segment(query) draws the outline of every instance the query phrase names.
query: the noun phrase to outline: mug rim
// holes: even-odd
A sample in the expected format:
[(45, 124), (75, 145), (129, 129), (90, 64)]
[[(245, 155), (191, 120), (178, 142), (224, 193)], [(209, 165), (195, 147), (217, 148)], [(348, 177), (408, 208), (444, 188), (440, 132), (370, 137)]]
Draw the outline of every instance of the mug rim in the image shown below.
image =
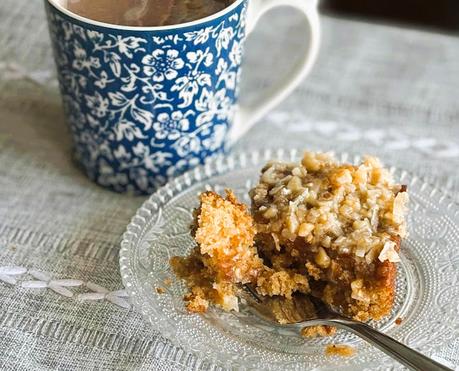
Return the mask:
[(57, 10), (63, 13), (69, 17), (78, 21), (100, 27), (111, 29), (130, 31), (163, 31), (186, 28), (202, 24), (218, 18), (230, 12), (239, 6), (243, 2), (248, 0), (236, 0), (234, 3), (218, 12), (206, 17), (198, 19), (194, 21), (163, 26), (131, 26), (119, 25), (97, 21), (79, 15), (70, 11), (60, 4), (58, 0), (47, 0), (48, 3)]

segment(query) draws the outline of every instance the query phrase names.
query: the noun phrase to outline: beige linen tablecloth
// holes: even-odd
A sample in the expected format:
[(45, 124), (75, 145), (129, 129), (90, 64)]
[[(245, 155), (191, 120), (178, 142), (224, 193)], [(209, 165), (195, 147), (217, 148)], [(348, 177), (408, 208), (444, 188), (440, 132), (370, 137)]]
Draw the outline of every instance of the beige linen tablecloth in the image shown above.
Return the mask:
[[(71, 160), (71, 146), (58, 95), (42, 2), (37, 0), (1, 0), (0, 7), (0, 370), (88, 370), (92, 369), (205, 370), (217, 368), (209, 361), (197, 358), (175, 347), (144, 322), (123, 296), (117, 261), (120, 237), (131, 217), (144, 199), (115, 194), (100, 188), (88, 181)], [(413, 171), (446, 189), (459, 199), (459, 39), (450, 36), (354, 21), (323, 17), (323, 44), (318, 62), (312, 74), (284, 104), (260, 123), (238, 144), (238, 148), (276, 147), (281, 146), (377, 154), (386, 162)], [(302, 41), (302, 31), (295, 13), (286, 12), (261, 23), (261, 27), (249, 41), (245, 76), (244, 99), (251, 99), (259, 89), (282, 77)], [(440, 357), (459, 366), (459, 341), (446, 346)], [(101, 291), (105, 288), (100, 300), (84, 300), (79, 294)], [(385, 357), (382, 364), (391, 365)]]

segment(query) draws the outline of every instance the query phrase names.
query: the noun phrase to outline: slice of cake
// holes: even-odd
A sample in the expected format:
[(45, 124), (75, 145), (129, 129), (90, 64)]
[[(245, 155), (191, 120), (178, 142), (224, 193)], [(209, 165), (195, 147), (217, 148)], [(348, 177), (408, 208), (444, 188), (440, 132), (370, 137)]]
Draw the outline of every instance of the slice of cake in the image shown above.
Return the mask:
[(262, 261), (258, 256), (254, 246), (255, 226), (246, 206), (238, 202), (232, 192), (228, 190), (225, 199), (213, 192), (207, 192), (200, 195), (200, 206), (195, 212), (195, 221), (192, 229), (192, 233), (198, 245), (188, 257), (175, 257), (171, 259), (171, 264), (176, 274), (187, 282), (190, 291), (185, 298), (188, 310), (192, 312), (205, 312), (210, 302), (226, 310), (238, 310), (237, 284), (254, 283), (263, 267)]
[(306, 152), (301, 163), (290, 163), (270, 162), (263, 168), (259, 183), (250, 193), (257, 231), (256, 244), (259, 255), (270, 268), (279, 272), (288, 271), (307, 276), (313, 295), (347, 315), (361, 320), (378, 319), (388, 314), (393, 304), (395, 289), (396, 265), (399, 259), (400, 239), (406, 235), (405, 214), (407, 195), (405, 187), (394, 183), (391, 175), (376, 158), (368, 157), (359, 165), (339, 164), (330, 154)]
[[(190, 312), (205, 312), (210, 302), (226, 310), (238, 310), (237, 292), (241, 284), (249, 283), (262, 295), (272, 297), (268, 302), (278, 321), (284, 323), (313, 309), (305, 295), (312, 295), (346, 315), (360, 320), (379, 319), (389, 313), (393, 304), (395, 289), (396, 264), (399, 260), (400, 239), (406, 235), (405, 217), (407, 198), (406, 187), (395, 184), (390, 173), (375, 158), (367, 157), (360, 165), (340, 164), (330, 154), (306, 152), (300, 163), (269, 162), (262, 170), (260, 181), (250, 192), (252, 216), (245, 206), (238, 202), (230, 190), (224, 198), (212, 192), (202, 193), (200, 206), (195, 212), (195, 221), (192, 232), (197, 244), (190, 256), (172, 258), (171, 263), (176, 274), (187, 282), (189, 293), (184, 297)], [(331, 329), (320, 327), (313, 334), (331, 333)]]

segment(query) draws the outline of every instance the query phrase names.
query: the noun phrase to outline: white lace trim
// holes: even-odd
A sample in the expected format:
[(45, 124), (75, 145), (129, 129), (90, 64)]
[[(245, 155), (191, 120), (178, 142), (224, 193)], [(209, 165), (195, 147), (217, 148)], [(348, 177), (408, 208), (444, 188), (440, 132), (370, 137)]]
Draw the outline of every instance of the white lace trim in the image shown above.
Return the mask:
[[(2, 266), (0, 269), (0, 281), (10, 285), (21, 287), (27, 289), (47, 289), (51, 290), (57, 294), (69, 298), (75, 298), (79, 301), (106, 301), (125, 309), (130, 309), (131, 305), (128, 300), (128, 295), (124, 289), (111, 291), (104, 287), (91, 282), (85, 282), (81, 280), (68, 278), (66, 279), (53, 279), (51, 274), (33, 269), (29, 269), (19, 266)], [(81, 287), (85, 288), (90, 292), (81, 293), (76, 295), (68, 288), (74, 288)], [(26, 274), (34, 279), (22, 279)]]

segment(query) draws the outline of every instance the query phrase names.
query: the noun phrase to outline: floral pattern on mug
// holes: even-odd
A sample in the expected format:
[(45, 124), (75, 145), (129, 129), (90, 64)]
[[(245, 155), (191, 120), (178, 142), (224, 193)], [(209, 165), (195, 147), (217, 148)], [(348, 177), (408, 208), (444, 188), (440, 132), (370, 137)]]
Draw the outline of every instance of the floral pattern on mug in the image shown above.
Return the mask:
[(166, 138), (170, 140), (175, 140), (180, 138), (182, 132), (186, 132), (190, 126), (189, 121), (183, 114), (181, 111), (175, 111), (170, 115), (164, 112), (159, 114), (157, 117), (157, 122), (153, 123), (153, 128), (155, 131), (155, 137), (161, 140)]
[(237, 102), (237, 85), (240, 75), (242, 47), (245, 37), (246, 1), (238, 6), (219, 17), (194, 26), (150, 31), (105, 28), (73, 19), (48, 4), (48, 14), (64, 106), (73, 136), (76, 155), (91, 179), (102, 185), (118, 191), (129, 191), (137, 193), (149, 193), (172, 177), (202, 162), (209, 156), (222, 151), (225, 147), (228, 132), (233, 120)]

